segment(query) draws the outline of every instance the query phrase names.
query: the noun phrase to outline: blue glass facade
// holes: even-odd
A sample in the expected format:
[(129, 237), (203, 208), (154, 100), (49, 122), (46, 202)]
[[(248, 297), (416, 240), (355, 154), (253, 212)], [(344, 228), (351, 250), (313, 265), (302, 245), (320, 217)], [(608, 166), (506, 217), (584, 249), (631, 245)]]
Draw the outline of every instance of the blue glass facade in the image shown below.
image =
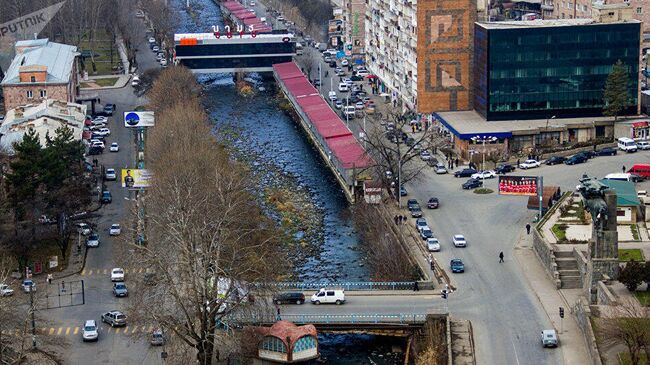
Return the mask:
[(516, 27), (476, 24), (474, 44), (474, 109), (488, 120), (544, 119), (553, 116), (558, 118), (573, 117), (602, 116), (604, 85), (613, 65), (620, 59), (627, 67), (630, 81), (628, 89), (633, 105), (623, 114), (636, 114), (638, 99), (638, 81), (640, 46), (640, 22), (622, 23), (525, 27)]

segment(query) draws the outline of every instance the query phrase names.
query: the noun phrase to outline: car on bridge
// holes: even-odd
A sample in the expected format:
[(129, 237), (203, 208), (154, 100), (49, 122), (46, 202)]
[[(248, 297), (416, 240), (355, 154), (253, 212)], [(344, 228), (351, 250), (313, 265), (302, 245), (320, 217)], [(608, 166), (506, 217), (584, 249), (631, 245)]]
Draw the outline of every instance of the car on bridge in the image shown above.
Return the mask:
[(467, 242), (464, 236), (460, 234), (458, 234), (453, 236), (452, 240), (455, 247), (465, 247), (467, 246)]
[(464, 271), (464, 264), (461, 259), (452, 259), (450, 262), (450, 266), (452, 273), (463, 273)]
[(321, 303), (326, 304), (330, 304), (334, 303), (335, 304), (340, 305), (345, 303), (345, 297), (344, 290), (340, 289), (329, 289), (322, 288), (320, 291), (312, 295), (311, 300), (312, 304), (320, 305)]
[(303, 293), (299, 292), (283, 292), (285, 293), (280, 293), (273, 296), (273, 302), (278, 305), (283, 304), (297, 304), (299, 305), (305, 303), (305, 297)]

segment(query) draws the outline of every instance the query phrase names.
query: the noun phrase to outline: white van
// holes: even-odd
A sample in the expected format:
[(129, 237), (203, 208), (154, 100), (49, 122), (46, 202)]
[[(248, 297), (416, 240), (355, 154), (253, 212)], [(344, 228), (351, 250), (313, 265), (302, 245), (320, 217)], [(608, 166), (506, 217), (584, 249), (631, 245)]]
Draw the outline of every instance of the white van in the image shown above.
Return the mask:
[(605, 176), (604, 179), (610, 180), (627, 181), (632, 181), (632, 177), (630, 173), (612, 173)]
[(326, 304), (336, 303), (334, 304), (340, 305), (344, 303), (345, 299), (344, 290), (340, 289), (327, 289), (323, 288), (316, 293), (312, 295), (311, 300), (312, 304), (320, 305), (321, 303)]
[(340, 82), (338, 86), (338, 90), (341, 92), (347, 92), (349, 91), (349, 87), (347, 83), (343, 82)]
[(356, 110), (355, 106), (345, 106), (343, 112), (344, 116), (346, 116), (349, 118), (354, 118), (356, 115)]
[(636, 143), (633, 139), (625, 137), (620, 137), (622, 138), (618, 138), (617, 143), (618, 141), (618, 148), (623, 151), (630, 152), (635, 152), (637, 151), (637, 147)]

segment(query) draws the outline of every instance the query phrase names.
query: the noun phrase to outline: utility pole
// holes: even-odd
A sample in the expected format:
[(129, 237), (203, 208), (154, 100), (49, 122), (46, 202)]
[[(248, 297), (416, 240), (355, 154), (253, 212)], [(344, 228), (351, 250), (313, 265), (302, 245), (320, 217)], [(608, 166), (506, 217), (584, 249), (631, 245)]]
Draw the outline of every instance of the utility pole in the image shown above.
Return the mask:
[(322, 78), (322, 64), (323, 63), (319, 62), (319, 83), (318, 87), (319, 93), (323, 93), (321, 92)]
[(33, 349), (36, 349), (37, 345), (36, 344), (36, 335), (35, 314), (34, 299), (33, 294), (34, 290), (33, 286), (33, 282), (32, 280), (29, 287), (30, 289), (30, 301), (31, 319), (32, 341), (32, 345)]
[(538, 222), (541, 221), (543, 214), (543, 176), (538, 176), (537, 181), (537, 191), (539, 202), (539, 211)]

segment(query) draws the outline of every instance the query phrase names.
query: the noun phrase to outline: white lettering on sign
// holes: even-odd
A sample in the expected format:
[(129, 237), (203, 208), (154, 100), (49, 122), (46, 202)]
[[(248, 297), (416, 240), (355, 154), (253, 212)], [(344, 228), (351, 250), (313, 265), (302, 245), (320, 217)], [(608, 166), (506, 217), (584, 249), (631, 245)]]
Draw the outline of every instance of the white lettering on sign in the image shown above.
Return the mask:
[[(214, 35), (217, 39), (221, 39), (222, 34), (219, 26), (212, 25)], [(227, 24), (224, 28), (224, 34), (228, 39), (232, 38), (233, 34), (232, 30)], [(241, 39), (245, 33), (245, 29), (243, 25), (237, 25), (235, 34), (239, 33)], [(253, 25), (249, 25), (247, 30), (251, 35), (254, 39), (257, 35), (257, 31), (255, 30)]]

